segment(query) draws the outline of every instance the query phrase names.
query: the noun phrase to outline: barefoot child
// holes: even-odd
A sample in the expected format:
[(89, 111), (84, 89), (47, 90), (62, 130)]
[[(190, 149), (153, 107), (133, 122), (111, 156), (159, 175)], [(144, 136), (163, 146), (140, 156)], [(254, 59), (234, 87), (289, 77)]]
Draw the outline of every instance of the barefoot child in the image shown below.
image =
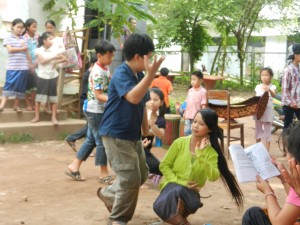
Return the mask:
[(36, 85), (36, 75), (35, 70), (37, 66), (35, 51), (38, 45), (38, 35), (36, 35), (37, 25), (37, 23), (35, 19), (30, 18), (26, 20), (25, 25), (26, 33), (24, 34), (24, 38), (26, 39), (28, 47), (28, 49), (31, 59), (31, 64), (29, 65), (30, 69), (29, 71), (27, 83), (25, 100), (26, 104), (26, 110), (29, 111), (33, 111), (35, 106)]
[(35, 117), (30, 121), (33, 123), (38, 122), (40, 118), (40, 104), (49, 102), (51, 107), (52, 113), (52, 121), (53, 125), (58, 125), (57, 116), (57, 105), (58, 101), (57, 90), (57, 85), (58, 73), (56, 69), (55, 70), (55, 65), (59, 63), (66, 62), (67, 60), (63, 55), (59, 54), (51, 48), (52, 44), (53, 37), (52, 33), (48, 32), (44, 32), (39, 38), (39, 47), (36, 51), (36, 57), (38, 61), (37, 84), (37, 90), (35, 106)]
[(17, 113), (21, 113), (23, 111), (20, 107), (20, 99), (24, 99), (25, 95), (28, 76), (30, 56), (29, 57), (27, 43), (22, 34), (24, 27), (24, 22), (18, 18), (13, 20), (12, 25), (12, 34), (8, 37), (4, 39), (3, 44), (8, 50), (8, 59), (6, 75), (6, 80), (3, 88), (1, 104), (0, 105), (0, 112), (2, 112), (9, 97), (15, 97), (14, 109)]
[(270, 93), (269, 94), (269, 100), (267, 106), (263, 115), (259, 120), (254, 116), (256, 131), (255, 129), (256, 142), (264, 141), (264, 144), (267, 150), (269, 151), (271, 140), (271, 132), (273, 117), (274, 112), (273, 111), (273, 104), (272, 97), (274, 97), (275, 96), (276, 86), (271, 83), (272, 78), (273, 76), (273, 72), (271, 68), (266, 67), (266, 68), (261, 69), (260, 74), (261, 79), (262, 83), (257, 85), (255, 89), (256, 95), (257, 96), (261, 96), (266, 92)]
[(99, 129), (105, 105), (107, 101), (108, 80), (110, 76), (109, 67), (113, 60), (115, 48), (111, 43), (105, 40), (100, 40), (95, 44), (95, 49), (97, 57), (97, 61), (92, 68), (88, 81), (88, 87), (87, 98), (84, 102), (83, 109), (88, 125), (87, 135), (85, 141), (78, 151), (74, 160), (68, 167), (68, 171), (65, 173), (77, 181), (81, 181), (86, 180), (81, 177), (79, 170), (82, 163), (84, 161), (89, 157), (96, 145), (95, 165), (100, 166), (99, 183), (110, 184), (114, 178), (108, 174), (107, 163), (107, 159), (104, 146), (103, 147), (102, 139), (99, 134)]

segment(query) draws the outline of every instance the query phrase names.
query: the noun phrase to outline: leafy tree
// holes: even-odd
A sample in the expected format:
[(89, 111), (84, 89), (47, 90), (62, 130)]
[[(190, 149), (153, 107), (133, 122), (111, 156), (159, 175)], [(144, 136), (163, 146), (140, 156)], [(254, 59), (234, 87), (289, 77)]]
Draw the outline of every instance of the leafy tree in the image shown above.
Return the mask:
[(190, 69), (193, 70), (195, 62), (199, 60), (209, 43), (211, 43), (211, 39), (207, 32), (205, 27), (202, 22), (206, 4), (204, 1), (190, 0), (187, 1), (183, 0), (168, 0), (164, 1), (161, 1), (151, 5), (151, 10), (153, 14), (157, 20), (157, 23), (153, 25), (154, 32), (156, 37), (158, 41), (158, 48), (162, 48), (169, 47), (173, 45), (180, 45), (183, 51), (188, 53), (190, 57)]
[(92, 17), (90, 22), (84, 25), (87, 27), (98, 27), (99, 33), (103, 31), (105, 28), (109, 27), (109, 31), (105, 38), (110, 39), (111, 35), (118, 37), (122, 35), (124, 25), (129, 26), (128, 16), (132, 16), (138, 19), (145, 20), (150, 20), (155, 23), (156, 21), (151, 15), (146, 12), (145, 8), (147, 5), (147, 0), (131, 0), (127, 1), (121, 0), (89, 0), (81, 1), (83, 4), (79, 5), (77, 0), (42, 0), (44, 3), (44, 10), (51, 10), (52, 12), (49, 17), (69, 17), (72, 21), (72, 25), (74, 28), (75, 22), (74, 17), (77, 16), (78, 10), (81, 7), (85, 7), (92, 10), (96, 11), (98, 15), (85, 15)]
[(276, 7), (280, 9), (285, 9), (291, 6), (293, 2), (292, 0), (230, 0), (226, 1), (218, 0), (214, 3), (220, 7), (218, 15), (213, 21), (217, 26), (222, 34), (227, 34), (223, 38), (229, 35), (230, 33), (233, 34), (236, 39), (237, 52), (237, 56), (239, 60), (240, 68), (240, 84), (243, 85), (244, 69), (244, 64), (246, 57), (246, 53), (247, 45), (249, 41), (253, 31), (268, 23), (271, 24), (270, 19), (266, 16), (260, 14), (263, 8), (267, 6), (272, 6)]

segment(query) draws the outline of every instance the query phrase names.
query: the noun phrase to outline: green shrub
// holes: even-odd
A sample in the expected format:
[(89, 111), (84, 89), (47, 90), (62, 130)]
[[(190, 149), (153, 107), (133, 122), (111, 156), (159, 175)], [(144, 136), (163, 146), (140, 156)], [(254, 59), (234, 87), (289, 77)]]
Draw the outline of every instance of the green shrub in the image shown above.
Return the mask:
[(33, 135), (30, 133), (20, 133), (9, 135), (9, 136), (4, 134), (2, 131), (0, 134), (0, 142), (1, 144), (8, 143), (19, 143), (32, 142), (34, 139)]

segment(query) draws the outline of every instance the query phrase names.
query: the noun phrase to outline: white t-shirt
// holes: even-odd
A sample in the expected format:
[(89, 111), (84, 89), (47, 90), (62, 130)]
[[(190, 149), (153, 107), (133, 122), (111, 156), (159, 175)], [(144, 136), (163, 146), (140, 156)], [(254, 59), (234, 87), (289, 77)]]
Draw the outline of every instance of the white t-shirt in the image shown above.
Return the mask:
[[(42, 63), (38, 62), (38, 67), (36, 73), (37, 71), (37, 76), (44, 79), (52, 79), (58, 77), (58, 73), (56, 69), (55, 70), (55, 65), (52, 60), (50, 62), (46, 64), (40, 64)], [(53, 48), (45, 49), (42, 45), (41, 47), (36, 49), (35, 52), (35, 54), (38, 58), (38, 55), (40, 55), (45, 59), (53, 58), (56, 54), (57, 56), (57, 52), (52, 49)]]

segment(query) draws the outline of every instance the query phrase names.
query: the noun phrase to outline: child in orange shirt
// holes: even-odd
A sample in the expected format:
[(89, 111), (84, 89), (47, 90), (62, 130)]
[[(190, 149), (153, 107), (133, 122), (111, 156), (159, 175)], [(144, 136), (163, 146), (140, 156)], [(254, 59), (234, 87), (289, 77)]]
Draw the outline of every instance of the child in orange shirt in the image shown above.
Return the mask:
[(166, 105), (166, 114), (170, 114), (171, 113), (169, 99), (168, 95), (173, 91), (173, 88), (171, 83), (167, 78), (169, 72), (168, 68), (164, 67), (162, 68), (161, 68), (159, 77), (154, 79), (151, 84), (150, 87), (151, 88), (156, 87), (160, 89), (163, 92), (164, 96), (164, 101)]

